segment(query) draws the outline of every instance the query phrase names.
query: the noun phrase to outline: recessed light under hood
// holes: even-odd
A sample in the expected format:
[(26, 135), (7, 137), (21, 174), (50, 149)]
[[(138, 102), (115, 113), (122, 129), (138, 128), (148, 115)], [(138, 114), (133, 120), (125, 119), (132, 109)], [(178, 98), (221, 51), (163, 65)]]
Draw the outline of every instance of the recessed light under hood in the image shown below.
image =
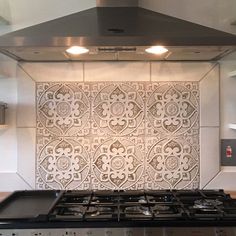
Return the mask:
[[(97, 7), (93, 8), (47, 22), (10, 33), (0, 37), (0, 52), (20, 61), (68, 61), (73, 60), (77, 61), (96, 60), (217, 60), (236, 50), (236, 35), (234, 35), (196, 24), (138, 7), (138, 0), (97, 0)], [(161, 55), (155, 55), (149, 54), (145, 51), (149, 46), (164, 45), (169, 51)], [(65, 53), (66, 49), (75, 45), (88, 48), (89, 52), (85, 54), (75, 55), (71, 55)]]

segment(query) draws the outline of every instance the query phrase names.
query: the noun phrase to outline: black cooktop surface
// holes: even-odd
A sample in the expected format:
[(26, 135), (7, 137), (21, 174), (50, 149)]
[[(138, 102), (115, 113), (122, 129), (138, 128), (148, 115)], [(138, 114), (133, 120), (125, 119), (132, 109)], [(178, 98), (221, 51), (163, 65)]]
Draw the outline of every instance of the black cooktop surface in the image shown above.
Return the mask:
[(158, 221), (163, 220), (174, 221), (183, 220), (188, 221), (193, 220), (197, 220), (201, 221), (206, 220), (210, 221), (219, 220), (226, 220), (232, 217), (236, 219), (236, 200), (231, 199), (229, 195), (225, 194), (223, 191), (207, 190), (181, 191), (168, 191), (123, 191), (117, 192), (99, 191), (83, 193), (75, 191), (69, 191), (64, 193), (62, 197), (55, 206), (53, 210), (49, 215), (49, 219), (53, 221), (69, 221), (67, 220), (76, 221), (138, 221), (142, 220), (149, 221)]
[[(173, 190), (145, 191), (74, 191), (28, 191), (16, 192), (0, 204), (0, 228), (12, 225), (19, 227), (29, 227), (31, 225), (41, 227), (62, 227), (60, 222), (64, 222), (64, 227), (84, 227), (89, 225), (91, 227), (105, 227), (109, 225), (113, 227), (136, 226), (189, 226), (236, 226), (236, 201), (222, 190)], [(32, 203), (42, 206), (40, 195), (44, 198), (48, 196), (47, 207), (41, 214), (30, 214), (27, 210), (27, 216), (24, 216), (24, 212), (19, 212), (17, 208), (12, 213), (12, 204), (18, 207), (17, 199), (22, 199), (21, 195), (29, 199), (28, 209), (35, 209), (35, 206), (31, 206)], [(27, 201), (23, 204), (27, 205)]]

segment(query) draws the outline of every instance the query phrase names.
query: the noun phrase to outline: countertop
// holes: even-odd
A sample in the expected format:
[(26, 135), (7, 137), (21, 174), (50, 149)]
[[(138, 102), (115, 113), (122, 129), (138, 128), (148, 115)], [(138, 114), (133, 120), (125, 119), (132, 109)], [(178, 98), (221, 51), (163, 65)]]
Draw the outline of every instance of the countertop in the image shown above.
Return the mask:
[(0, 201), (1, 201), (11, 193), (12, 192), (0, 192)]

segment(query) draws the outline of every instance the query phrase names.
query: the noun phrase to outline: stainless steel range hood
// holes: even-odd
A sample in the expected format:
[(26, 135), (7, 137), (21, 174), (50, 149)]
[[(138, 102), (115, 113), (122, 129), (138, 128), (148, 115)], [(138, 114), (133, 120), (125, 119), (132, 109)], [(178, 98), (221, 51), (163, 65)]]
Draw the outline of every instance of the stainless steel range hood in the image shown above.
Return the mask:
[[(138, 0), (97, 0), (97, 7), (50, 21), (7, 34), (0, 37), (0, 52), (20, 61), (43, 61), (98, 60), (217, 60), (230, 53), (236, 49), (236, 35), (230, 34), (189, 22), (138, 7)], [(84, 46), (90, 49), (89, 53), (77, 56), (72, 56), (64, 51), (72, 45)], [(144, 49), (153, 45), (162, 45), (168, 48), (169, 52), (161, 55), (154, 55), (146, 53)]]

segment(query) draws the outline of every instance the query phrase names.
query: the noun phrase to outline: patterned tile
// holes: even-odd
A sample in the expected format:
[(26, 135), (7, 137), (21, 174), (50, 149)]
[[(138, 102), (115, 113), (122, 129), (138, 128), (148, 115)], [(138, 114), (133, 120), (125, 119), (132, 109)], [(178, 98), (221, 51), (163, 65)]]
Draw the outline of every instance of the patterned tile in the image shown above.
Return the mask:
[(37, 83), (37, 176), (36, 184), (38, 189), (128, 189), (195, 188), (199, 187), (199, 82), (165, 82), (155, 83), (143, 82), (111, 83), (107, 82), (99, 83), (46, 83)]
[(37, 134), (45, 136), (49, 135), (62, 136), (81, 136), (85, 135), (89, 133), (90, 104), (89, 97), (89, 86), (82, 83), (37, 83)]
[(90, 162), (89, 151), (90, 143), (88, 139), (82, 138), (72, 138), (74, 137), (66, 138), (58, 138), (38, 137), (37, 142), (37, 181), (36, 179), (38, 189), (86, 189), (90, 188)]
[(161, 83), (154, 83), (148, 84), (146, 92), (147, 96), (147, 113), (146, 134), (148, 135), (162, 137), (176, 135), (180, 135), (188, 131), (199, 119), (199, 89), (198, 82), (174, 83), (167, 83), (163, 82)]
[(150, 137), (145, 139), (146, 143), (147, 162), (146, 171), (145, 188), (150, 189), (184, 189), (188, 188), (190, 189), (199, 187), (199, 158), (198, 137), (189, 137), (188, 140), (183, 137), (158, 139), (154, 137)]
[(128, 138), (120, 138), (115, 137), (111, 138), (93, 138), (92, 143), (92, 189), (143, 189), (144, 187), (143, 177), (145, 166), (144, 143), (144, 139), (135, 137), (127, 139)]
[(145, 106), (143, 97), (144, 97), (145, 92), (143, 83), (93, 83), (92, 86), (92, 116), (93, 120), (92, 125), (92, 134), (97, 135), (124, 136), (132, 134), (133, 135), (144, 135), (144, 108)]

